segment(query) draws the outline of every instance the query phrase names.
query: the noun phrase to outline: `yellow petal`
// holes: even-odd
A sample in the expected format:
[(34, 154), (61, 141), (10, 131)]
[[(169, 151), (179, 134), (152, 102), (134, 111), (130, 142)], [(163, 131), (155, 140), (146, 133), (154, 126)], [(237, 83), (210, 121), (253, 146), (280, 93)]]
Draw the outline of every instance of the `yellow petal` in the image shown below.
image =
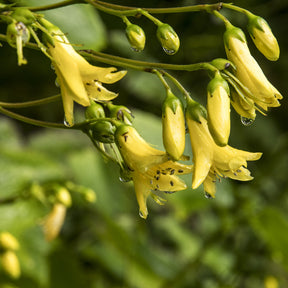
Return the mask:
[(97, 81), (93, 81), (89, 82), (85, 82), (85, 85), (87, 92), (89, 98), (94, 100), (97, 101), (107, 101), (112, 100), (118, 96), (118, 94), (111, 91), (110, 91), (101, 85), (101, 83)]
[(204, 182), (203, 183), (205, 193), (206, 193), (213, 198), (215, 198), (216, 190), (216, 175), (215, 175), (212, 173), (210, 171)]

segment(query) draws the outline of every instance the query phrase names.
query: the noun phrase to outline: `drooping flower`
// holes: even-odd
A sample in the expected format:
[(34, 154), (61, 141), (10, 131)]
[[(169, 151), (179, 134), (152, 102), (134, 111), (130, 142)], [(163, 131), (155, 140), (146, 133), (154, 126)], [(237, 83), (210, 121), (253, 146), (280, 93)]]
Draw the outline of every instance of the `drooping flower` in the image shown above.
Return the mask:
[(244, 181), (252, 180), (253, 178), (250, 174), (250, 172), (247, 168), (247, 161), (252, 161), (257, 160), (261, 157), (262, 153), (252, 153), (230, 147), (232, 146), (227, 145), (223, 147), (217, 145), (211, 135), (209, 131), (204, 108), (199, 103), (189, 103), (186, 112), (186, 119), (190, 135), (193, 157), (193, 161), (194, 165), (193, 169), (192, 188), (195, 189), (203, 183), (205, 191), (214, 198), (216, 191), (215, 187), (216, 177), (226, 177), (237, 180)]
[(151, 195), (158, 204), (161, 204), (162, 199), (152, 192), (161, 191), (168, 193), (171, 193), (182, 190), (187, 188), (186, 184), (178, 177), (175, 175), (180, 175), (190, 173), (192, 170), (192, 166), (171, 161), (166, 153), (150, 146), (138, 133), (132, 126), (124, 125), (118, 127), (115, 134), (116, 143), (129, 172), (130, 177), (134, 183), (135, 191), (139, 207), (139, 215), (146, 220), (148, 213), (146, 202), (149, 195)]
[(218, 145), (223, 146), (227, 145), (230, 133), (230, 98), (229, 96), (230, 92), (228, 84), (221, 76), (218, 72), (215, 76), (209, 83), (207, 89), (207, 106), (208, 126), (211, 133), (215, 141)]
[(257, 16), (252, 13), (248, 15), (248, 23), (247, 28), (250, 35), (254, 43), (257, 48), (265, 57), (271, 61), (275, 61), (279, 59), (280, 50), (279, 47), (277, 40), (273, 34), (269, 25), (266, 21), (266, 20), (259, 16)]
[(48, 51), (51, 56), (53, 65), (55, 69), (60, 87), (63, 101), (66, 123), (71, 126), (73, 123), (73, 107), (74, 101), (84, 106), (90, 106), (90, 100), (100, 101), (108, 101), (116, 98), (118, 94), (110, 91), (105, 88), (102, 83), (112, 84), (118, 81), (125, 76), (127, 71), (121, 71), (115, 72), (117, 69), (113, 67), (106, 68), (94, 66), (87, 62), (81, 55), (76, 52), (62, 31), (57, 27), (43, 19), (42, 22), (53, 38), (47, 40)]
[(278, 100), (283, 98), (281, 94), (277, 90), (267, 79), (262, 70), (256, 61), (250, 53), (249, 49), (247, 45), (246, 38), (242, 30), (236, 27), (231, 24), (226, 26), (226, 31), (224, 34), (224, 41), (226, 53), (229, 60), (233, 62), (236, 67), (235, 76), (248, 88), (251, 93), (251, 98), (255, 103), (257, 105), (266, 111), (270, 107), (276, 107), (281, 105)]
[(169, 155), (175, 160), (179, 160), (183, 153), (185, 148), (185, 119), (182, 102), (169, 90), (167, 92), (167, 96), (162, 106), (162, 129), (163, 143), (166, 150)]

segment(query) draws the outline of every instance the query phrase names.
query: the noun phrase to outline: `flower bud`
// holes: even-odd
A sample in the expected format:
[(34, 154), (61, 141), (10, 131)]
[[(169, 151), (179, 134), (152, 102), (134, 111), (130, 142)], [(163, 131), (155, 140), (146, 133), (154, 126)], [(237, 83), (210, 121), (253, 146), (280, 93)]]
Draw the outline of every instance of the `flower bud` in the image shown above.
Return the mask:
[(21, 22), (26, 25), (31, 25), (36, 20), (34, 15), (29, 9), (22, 7), (17, 7), (13, 12), (11, 16), (13, 18), (18, 22)]
[(7, 33), (6, 31), (7, 37), (7, 41), (10, 46), (14, 48), (15, 48), (21, 43), (23, 46), (29, 41), (30, 37), (30, 33), (24, 23), (20, 22), (11, 22), (7, 27)]
[(254, 43), (257, 48), (265, 57), (271, 61), (275, 61), (278, 60), (280, 52), (279, 46), (277, 40), (273, 34), (268, 24), (262, 17), (252, 14), (248, 16), (248, 20), (249, 20), (247, 28), (250, 35)]
[(217, 69), (221, 71), (222, 70), (229, 69), (227, 68), (232, 67), (235, 71), (236, 69), (236, 68), (234, 64), (230, 61), (226, 59), (220, 58), (218, 58), (213, 60), (209, 63), (212, 65), (217, 68)]
[(185, 116), (187, 120), (190, 119), (196, 122), (201, 123), (201, 118), (207, 119), (207, 112), (204, 106), (203, 106), (197, 102), (192, 100), (188, 100)]
[(133, 24), (129, 24), (126, 29), (126, 36), (130, 44), (132, 49), (136, 52), (139, 52), (143, 50), (145, 46), (145, 43), (146, 39), (145, 34), (142, 28), (137, 25)]
[(208, 124), (209, 130), (216, 144), (220, 146), (224, 146), (227, 145), (230, 133), (230, 100), (229, 95), (230, 93), (228, 83), (223, 79), (218, 72), (213, 79), (209, 83), (207, 89), (207, 104), (208, 120)]
[(185, 148), (185, 119), (184, 115), (182, 102), (169, 90), (167, 92), (167, 96), (162, 106), (162, 129), (163, 143), (166, 150), (169, 155), (175, 160), (179, 160), (183, 153)]
[(104, 120), (99, 120), (93, 124), (91, 128), (92, 130), (92, 135), (95, 140), (104, 143), (114, 143), (114, 136), (116, 129), (116, 127), (115, 126), (111, 124), (111, 122)]
[(87, 107), (85, 111), (85, 115), (86, 119), (91, 119), (104, 118), (105, 116), (105, 114), (104, 109), (102, 105), (93, 101), (92, 101), (90, 105), (90, 106)]
[(110, 117), (121, 121), (125, 123), (126, 124), (131, 125), (134, 117), (133, 117), (132, 113), (127, 107), (119, 105), (115, 105), (111, 103), (109, 103), (108, 102), (107, 107), (109, 110), (109, 115)]
[(56, 194), (56, 198), (57, 202), (58, 202), (62, 204), (67, 207), (70, 207), (72, 205), (72, 201), (71, 196), (68, 190), (64, 187), (60, 187), (57, 191)]
[(0, 260), (2, 268), (5, 273), (12, 278), (16, 279), (20, 277), (21, 273), (21, 271), (19, 261), (14, 251), (12, 251), (8, 250), (10, 251), (5, 251), (5, 252), (0, 254)]
[(0, 235), (0, 250), (10, 250), (14, 251), (19, 249), (19, 243), (17, 239), (11, 234), (8, 232), (1, 232)]
[(163, 23), (158, 26), (158, 27), (156, 35), (162, 46), (166, 54), (170, 55), (174, 55), (178, 50), (180, 45), (180, 41), (177, 34), (176, 33), (172, 27), (168, 24)]

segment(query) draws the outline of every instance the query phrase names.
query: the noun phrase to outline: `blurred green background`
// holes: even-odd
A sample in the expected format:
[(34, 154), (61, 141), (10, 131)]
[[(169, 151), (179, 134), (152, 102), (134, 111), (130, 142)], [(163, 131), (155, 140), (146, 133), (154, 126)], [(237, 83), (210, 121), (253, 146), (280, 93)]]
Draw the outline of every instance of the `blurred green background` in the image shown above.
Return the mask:
[[(215, 200), (205, 199), (202, 186), (196, 190), (189, 189), (167, 196), (167, 204), (161, 207), (149, 200), (149, 215), (146, 221), (138, 217), (138, 207), (132, 183), (120, 183), (118, 167), (112, 163), (106, 163), (93, 147), (82, 132), (39, 128), (1, 117), (0, 128), (0, 231), (9, 231), (19, 240), (21, 247), (17, 253), (23, 275), (18, 279), (11, 279), (0, 269), (0, 288), (41, 288), (105, 288), (109, 287), (122, 288), (213, 288), (220, 287), (269, 288), (288, 287), (288, 152), (287, 115), (288, 43), (287, 33), (288, 1), (242, 0), (234, 3), (263, 17), (268, 21), (279, 42), (281, 53), (279, 61), (270, 63), (254, 47), (252, 41), (248, 39), (251, 51), (272, 83), (277, 87), (284, 97), (281, 107), (271, 110), (267, 117), (258, 114), (255, 122), (248, 127), (242, 125), (238, 116), (232, 109), (232, 129), (230, 145), (240, 149), (265, 153), (259, 161), (248, 164), (255, 180), (245, 183), (223, 179), (218, 185)], [(86, 44), (80, 48), (89, 48), (129, 58), (149, 61), (185, 64), (206, 61), (225, 56), (222, 38), (224, 27), (214, 16), (201, 12), (194, 13), (158, 15), (161, 21), (169, 23), (179, 35), (182, 47), (175, 56), (166, 56), (156, 39), (154, 25), (143, 17), (131, 20), (145, 30), (147, 41), (146, 49), (140, 55), (131, 50), (125, 37), (125, 27), (121, 19), (96, 11), (87, 5), (74, 5), (69, 7), (46, 12), (46, 16), (63, 30), (74, 44)], [(0, 49), (0, 101), (17, 102), (47, 97), (59, 93), (50, 61), (40, 52), (23, 49), (29, 65), (17, 67), (16, 52), (5, 43)], [(162, 149), (161, 130), (161, 105), (166, 93), (155, 75), (131, 70), (125, 78), (110, 89), (121, 92), (115, 102), (127, 105), (135, 116), (135, 125), (145, 139)], [(86, 203), (76, 190), (71, 192), (73, 204), (67, 211), (65, 222), (58, 238), (51, 242), (45, 241), (41, 224), (51, 208), (34, 197), (26, 197), (31, 188), (52, 183), (64, 183), (68, 181), (93, 189), (98, 197), (96, 203)], [(199, 102), (205, 104), (206, 88), (209, 79), (206, 72), (176, 72), (172, 72)], [(16, 111), (37, 119), (58, 122), (63, 122), (63, 110), (60, 101), (48, 105)], [(119, 4), (149, 7), (170, 7), (217, 2), (185, 0), (132, 1), (112, 1)], [(246, 19), (242, 15), (225, 10), (225, 14), (235, 25), (245, 29)], [(31, 5), (49, 1), (18, 1)], [(18, 201), (4, 202), (18, 195), (22, 195)], [(187, 154), (191, 153), (187, 136)], [(0, 30), (5, 34), (5, 26), (1, 23)], [(77, 107), (79, 115), (83, 114), (81, 107)], [(190, 175), (186, 180), (190, 188)]]

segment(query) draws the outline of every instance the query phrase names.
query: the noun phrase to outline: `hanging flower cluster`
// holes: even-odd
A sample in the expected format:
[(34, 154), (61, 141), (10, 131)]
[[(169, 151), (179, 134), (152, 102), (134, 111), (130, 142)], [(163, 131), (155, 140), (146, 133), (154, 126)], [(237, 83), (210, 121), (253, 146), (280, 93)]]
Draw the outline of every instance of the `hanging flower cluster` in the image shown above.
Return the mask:
[[(103, 84), (112, 84), (122, 79), (127, 74), (126, 70), (118, 71), (113, 67), (100, 67), (92, 65), (75, 50), (64, 33), (57, 27), (40, 15), (35, 14), (25, 8), (17, 8), (1, 14), (7, 25), (7, 42), (17, 50), (19, 65), (26, 64), (22, 49), (28, 43), (31, 34), (38, 47), (50, 58), (57, 77), (57, 82), (60, 88), (65, 117), (64, 125), (76, 129), (74, 125), (74, 102), (86, 107), (85, 114), (86, 120), (76, 126), (87, 134), (99, 152), (105, 157), (119, 163), (122, 181), (133, 181), (141, 218), (146, 218), (148, 214), (147, 201), (149, 195), (160, 205), (165, 201), (158, 194), (165, 193), (172, 193), (188, 188), (180, 175), (192, 173), (192, 190), (203, 184), (206, 197), (215, 198), (217, 178), (225, 177), (241, 181), (248, 181), (253, 179), (247, 167), (247, 161), (257, 161), (263, 154), (249, 152), (233, 148), (228, 144), (231, 129), (230, 118), (230, 106), (241, 116), (242, 123), (249, 124), (255, 120), (257, 111), (265, 115), (270, 107), (279, 107), (282, 96), (266, 77), (249, 50), (244, 32), (233, 25), (219, 12), (221, 5), (210, 7), (203, 5), (204, 9), (221, 19), (225, 23), (224, 43), (227, 59), (217, 59), (205, 64), (211, 78), (206, 90), (207, 102), (206, 108), (195, 101), (179, 82), (164, 70), (158, 70), (156, 65), (150, 64), (146, 67), (136, 61), (107, 56), (101, 54), (98, 59), (105, 59), (106, 63), (111, 63), (115, 60), (116, 65), (151, 72), (158, 76), (166, 90), (166, 97), (162, 106), (163, 143), (165, 151), (158, 150), (144, 140), (133, 126), (133, 115), (127, 107), (111, 103), (119, 94), (106, 89)], [(246, 10), (238, 8), (248, 17), (247, 29), (258, 50), (269, 60), (276, 61), (279, 57), (279, 46), (267, 22), (262, 18)], [(163, 23), (144, 10), (138, 9), (133, 16), (140, 14), (148, 18), (157, 26), (156, 35), (164, 51), (169, 55), (174, 55), (179, 50), (180, 40), (173, 28), (168, 23)], [(139, 52), (145, 48), (146, 37), (143, 29), (129, 21), (126, 15), (135, 11), (113, 11), (114, 4), (109, 8), (93, 2), (94, 7), (121, 17), (126, 26), (126, 36), (133, 50)], [(55, 202), (50, 214), (45, 219), (44, 228), (47, 240), (54, 239), (58, 234), (64, 220), (67, 207), (71, 206), (71, 199), (66, 197)], [(192, 150), (192, 162), (186, 164), (190, 157), (184, 155), (185, 143), (185, 135), (188, 131)], [(203, 69), (203, 64), (194, 64), (193, 70)], [(37, 37), (36, 29), (42, 30), (42, 41)], [(172, 90), (165, 78), (167, 77), (175, 84)], [(221, 3), (223, 7), (234, 9), (233, 5)], [(177, 88), (182, 95), (181, 100), (174, 91)], [(68, 191), (61, 189), (63, 195), (68, 195)], [(95, 51), (92, 55), (98, 55)]]

